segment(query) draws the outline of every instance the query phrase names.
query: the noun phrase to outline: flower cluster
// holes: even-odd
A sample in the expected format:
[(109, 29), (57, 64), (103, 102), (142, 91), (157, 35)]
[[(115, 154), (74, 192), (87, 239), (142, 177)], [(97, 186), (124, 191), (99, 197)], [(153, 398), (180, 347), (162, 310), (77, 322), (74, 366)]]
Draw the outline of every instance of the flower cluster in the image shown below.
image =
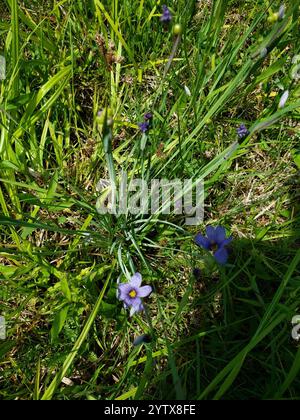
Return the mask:
[[(148, 285), (142, 286), (142, 277), (140, 273), (135, 273), (128, 283), (122, 283), (118, 285), (117, 294), (118, 299), (123, 302), (125, 309), (130, 309), (130, 316), (132, 316), (136, 313), (144, 311), (144, 306), (142, 300), (142, 298), (148, 297), (152, 292), (152, 287)], [(224, 227), (220, 226), (215, 227), (207, 226), (206, 229), (206, 237), (200, 233), (195, 236), (195, 243), (199, 246), (213, 253), (215, 260), (222, 265), (226, 264), (228, 259), (228, 253), (227, 246), (232, 242), (232, 237), (227, 237), (226, 232)], [(199, 268), (195, 268), (193, 272), (196, 279), (201, 278), (201, 271)], [(136, 344), (140, 344), (143, 340), (138, 338)]]
[(152, 113), (149, 112), (144, 115), (144, 122), (138, 123), (138, 125), (142, 133), (146, 133), (150, 127), (150, 124), (153, 117)]
[[(145, 309), (143, 304), (142, 299), (148, 296), (152, 293), (152, 289), (150, 285), (141, 286), (142, 282), (142, 277), (140, 273), (135, 273), (128, 283), (123, 283), (118, 285), (117, 296), (119, 300), (123, 302), (125, 308), (130, 310), (130, 317), (136, 313), (141, 312)], [(226, 238), (226, 232), (224, 228), (220, 226), (215, 227), (209, 226), (206, 229), (206, 236), (204, 236), (200, 233), (196, 236), (195, 241), (197, 245), (213, 253), (215, 260), (220, 264), (225, 265), (228, 259), (228, 254), (227, 247), (232, 240), (231, 237)], [(144, 115), (144, 121), (138, 123), (139, 130), (144, 134), (149, 130), (153, 117), (152, 113), (148, 112)], [(160, 21), (166, 26), (172, 21), (172, 14), (166, 5), (162, 5), (162, 14), (160, 17)], [(239, 137), (243, 138), (247, 136), (249, 132), (245, 125), (241, 124), (237, 131)], [(134, 345), (138, 345), (142, 343), (151, 340), (147, 334), (137, 337), (134, 342)], [(196, 279), (201, 278), (201, 272), (199, 268), (195, 268), (193, 272)], [(182, 30), (181, 25), (177, 25), (175, 29), (175, 35), (178, 35), (178, 40)], [(185, 91), (188, 96), (192, 95), (187, 86), (185, 86)]]

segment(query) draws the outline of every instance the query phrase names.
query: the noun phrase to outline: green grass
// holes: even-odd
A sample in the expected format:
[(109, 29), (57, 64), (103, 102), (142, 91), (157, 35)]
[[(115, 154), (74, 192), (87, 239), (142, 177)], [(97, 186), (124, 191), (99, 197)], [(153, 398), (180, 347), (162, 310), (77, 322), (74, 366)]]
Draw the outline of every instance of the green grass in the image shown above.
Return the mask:
[[(159, 20), (162, 2), (153, 0), (135, 1), (65, 0), (49, 2), (7, 0), (0, 8), (0, 54), (6, 57), (7, 78), (0, 83), (0, 313), (7, 321), (7, 340), (0, 340), (0, 399), (68, 400), (81, 399), (298, 399), (300, 394), (299, 363), (299, 343), (291, 338), (293, 316), (300, 313), (299, 125), (300, 95), (299, 81), (292, 77), (299, 53), (299, 0), (286, 2), (285, 18), (275, 21), (269, 17), (281, 7), (279, 1), (168, 1), (175, 23), (182, 24), (182, 33), (175, 56), (167, 73), (166, 68), (175, 40), (171, 27), (165, 31)], [(100, 215), (97, 211), (97, 184), (100, 178), (116, 180), (123, 169), (133, 178), (203, 179), (205, 184), (205, 211), (203, 223), (196, 227), (186, 226), (184, 217), (173, 214)], [(194, 235), (210, 224), (224, 226), (234, 239), (228, 265), (218, 268), (211, 258), (194, 244)], [(142, 274), (144, 283), (152, 285), (154, 292), (147, 300), (147, 312), (130, 317), (116, 298), (117, 280), (126, 281), (136, 270)], [(152, 128), (143, 139), (137, 125), (150, 110), (154, 115)], [(251, 134), (237, 144), (236, 128), (242, 123), (246, 124)], [(134, 337), (151, 333), (151, 343), (133, 348)], [(289, 98), (284, 108), (277, 108), (284, 90), (289, 90)], [(200, 279), (193, 276), (194, 267), (202, 269)], [(113, 117), (113, 126), (106, 123)]]

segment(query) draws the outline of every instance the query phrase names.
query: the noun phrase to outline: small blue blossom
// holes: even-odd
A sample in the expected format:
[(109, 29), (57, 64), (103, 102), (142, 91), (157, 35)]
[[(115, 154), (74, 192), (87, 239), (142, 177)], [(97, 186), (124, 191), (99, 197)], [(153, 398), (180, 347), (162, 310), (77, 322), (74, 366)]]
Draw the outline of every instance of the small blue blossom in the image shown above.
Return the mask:
[(148, 121), (144, 121), (146, 122), (138, 123), (138, 125), (142, 133), (146, 133), (148, 131), (150, 124)]
[(146, 285), (141, 287), (142, 277), (140, 273), (135, 273), (131, 279), (129, 283), (123, 283), (119, 284), (117, 292), (117, 296), (120, 301), (123, 301), (125, 308), (130, 308), (130, 316), (137, 312), (140, 312), (144, 310), (144, 307), (141, 298), (147, 297), (151, 294), (152, 290), (151, 286)]
[(237, 132), (237, 133), (240, 139), (244, 138), (245, 137), (249, 134), (249, 132), (245, 125), (246, 124), (242, 124), (238, 127)]
[(222, 265), (226, 264), (228, 257), (228, 252), (225, 246), (229, 245), (232, 240), (232, 237), (226, 237), (226, 232), (224, 227), (218, 226), (215, 228), (211, 226), (207, 226), (206, 231), (206, 237), (199, 233), (195, 238), (195, 243), (199, 246), (209, 251), (212, 251), (215, 259), (218, 263)]
[(160, 21), (164, 24), (169, 24), (171, 22), (172, 18), (171, 12), (170, 11), (166, 5), (163, 5), (162, 8), (162, 14), (160, 18)]
[(154, 115), (150, 112), (149, 112), (145, 114), (144, 113), (144, 117), (145, 121), (152, 120), (153, 116)]
[(138, 123), (138, 125), (142, 133), (146, 133), (150, 127), (150, 124), (152, 120), (153, 116), (151, 112), (148, 112), (144, 114), (144, 122)]

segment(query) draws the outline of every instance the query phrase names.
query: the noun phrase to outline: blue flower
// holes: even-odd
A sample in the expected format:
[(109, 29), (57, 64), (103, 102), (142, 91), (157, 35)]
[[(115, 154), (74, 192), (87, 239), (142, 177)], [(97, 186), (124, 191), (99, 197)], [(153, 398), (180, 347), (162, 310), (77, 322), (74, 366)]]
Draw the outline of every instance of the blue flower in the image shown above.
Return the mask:
[(138, 123), (138, 125), (142, 133), (146, 133), (148, 131), (150, 124), (148, 121), (144, 121), (146, 122)]
[(148, 113), (144, 114), (144, 117), (145, 121), (152, 120), (153, 116), (154, 115), (150, 112), (146, 112)]
[(162, 8), (162, 14), (160, 18), (160, 21), (164, 24), (168, 24), (172, 20), (172, 16), (170, 11), (166, 5), (163, 5)]
[(237, 130), (237, 133), (240, 139), (241, 139), (247, 136), (249, 133), (248, 129), (246, 128), (245, 124), (241, 124)]
[(215, 259), (218, 263), (222, 265), (226, 264), (228, 257), (228, 252), (226, 246), (232, 241), (232, 237), (226, 237), (226, 232), (224, 227), (218, 226), (215, 228), (211, 226), (207, 226), (206, 231), (206, 237), (199, 233), (195, 238), (195, 243), (199, 246), (207, 250), (212, 251)]
[(144, 114), (144, 122), (138, 123), (138, 125), (142, 133), (146, 133), (150, 127), (151, 121), (152, 123), (153, 114), (150, 112), (148, 112)]
[(142, 277), (140, 273), (135, 273), (131, 279), (129, 283), (123, 283), (119, 284), (117, 294), (118, 299), (124, 302), (125, 308), (130, 308), (130, 316), (137, 312), (140, 312), (144, 310), (144, 307), (141, 298), (147, 297), (151, 294), (152, 290), (151, 286), (146, 285), (141, 287)]

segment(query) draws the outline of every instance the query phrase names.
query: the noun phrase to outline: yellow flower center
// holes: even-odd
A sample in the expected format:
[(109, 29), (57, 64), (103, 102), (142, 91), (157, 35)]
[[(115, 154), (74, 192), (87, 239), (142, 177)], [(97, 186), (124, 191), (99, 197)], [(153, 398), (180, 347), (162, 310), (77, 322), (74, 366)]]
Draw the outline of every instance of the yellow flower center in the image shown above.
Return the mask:
[(129, 292), (129, 296), (132, 298), (135, 298), (137, 295), (136, 291), (134, 289)]

